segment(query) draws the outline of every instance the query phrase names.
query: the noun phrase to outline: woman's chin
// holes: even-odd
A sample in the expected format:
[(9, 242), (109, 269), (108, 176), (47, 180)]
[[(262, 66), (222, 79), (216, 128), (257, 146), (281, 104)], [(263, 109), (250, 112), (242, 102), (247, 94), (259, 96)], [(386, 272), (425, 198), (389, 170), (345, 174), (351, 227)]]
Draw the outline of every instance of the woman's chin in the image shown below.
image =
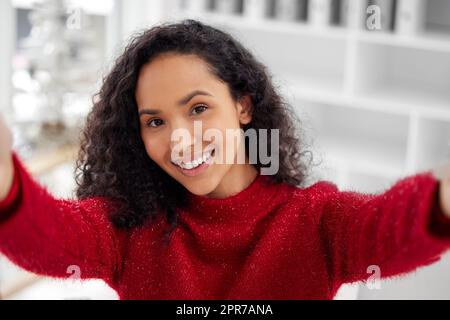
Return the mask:
[(207, 196), (214, 191), (215, 188), (214, 187), (211, 183), (200, 184), (196, 183), (198, 184), (192, 183), (194, 184), (188, 183), (187, 184), (183, 184), (188, 191), (193, 194), (199, 196)]
[(193, 178), (187, 177), (189, 178), (183, 177), (179, 182), (191, 193), (195, 195), (202, 196), (207, 196), (215, 191), (220, 182), (220, 177), (216, 175), (211, 175), (200, 178)]
[(202, 196), (207, 196), (215, 191), (221, 180), (224, 175), (218, 170), (216, 170), (220, 168), (214, 167), (208, 168), (212, 170), (206, 170), (200, 174), (192, 175), (186, 174), (177, 168), (177, 170), (171, 172), (171, 176), (187, 189), (191, 193), (195, 195)]

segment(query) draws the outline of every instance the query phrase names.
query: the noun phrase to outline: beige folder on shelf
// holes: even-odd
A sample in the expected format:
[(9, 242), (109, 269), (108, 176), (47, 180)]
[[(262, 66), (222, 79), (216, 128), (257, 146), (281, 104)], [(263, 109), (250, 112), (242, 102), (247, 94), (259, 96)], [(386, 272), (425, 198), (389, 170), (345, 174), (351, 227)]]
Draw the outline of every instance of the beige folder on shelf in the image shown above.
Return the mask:
[(398, 0), (396, 16), (395, 29), (396, 33), (400, 35), (414, 35), (419, 33), (423, 31), (425, 27), (426, 5), (426, 1), (422, 0)]
[(311, 26), (318, 27), (320, 28), (329, 26), (331, 21), (331, 16), (332, 0), (310, 0), (308, 6), (308, 21)]

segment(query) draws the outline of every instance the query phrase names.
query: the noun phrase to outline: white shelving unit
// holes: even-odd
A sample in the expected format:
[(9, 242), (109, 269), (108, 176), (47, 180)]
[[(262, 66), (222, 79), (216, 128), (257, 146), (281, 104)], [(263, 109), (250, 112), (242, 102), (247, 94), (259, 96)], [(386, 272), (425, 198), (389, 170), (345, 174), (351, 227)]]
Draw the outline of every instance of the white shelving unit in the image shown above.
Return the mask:
[[(232, 14), (215, 12), (206, 4), (202, 13), (198, 8), (194, 16), (187, 10), (173, 19), (196, 18), (228, 31), (235, 36), (269, 67), (284, 94), (303, 118), (311, 118), (316, 154), (323, 162), (321, 177), (332, 180), (342, 188), (376, 192), (383, 190), (397, 179), (409, 174), (430, 169), (449, 158), (450, 142), (450, 28), (450, 11), (443, 13), (449, 5), (450, 0), (426, 0), (427, 13), (421, 32), (400, 34), (393, 31), (373, 32), (364, 28), (365, 10), (364, 1), (348, 0), (347, 26), (322, 25), (319, 29), (316, 24), (300, 21), (288, 21), (275, 19), (267, 14), (270, 10), (252, 8), (251, 19), (247, 16), (245, 0), (242, 11)], [(259, 1), (259, 6), (270, 6), (271, 0)], [(431, 12), (439, 12), (439, 17), (435, 17)], [(247, 6), (256, 6), (249, 0)], [(320, 6), (328, 1), (319, 0)], [(259, 12), (260, 16), (256, 18), (254, 12)]]

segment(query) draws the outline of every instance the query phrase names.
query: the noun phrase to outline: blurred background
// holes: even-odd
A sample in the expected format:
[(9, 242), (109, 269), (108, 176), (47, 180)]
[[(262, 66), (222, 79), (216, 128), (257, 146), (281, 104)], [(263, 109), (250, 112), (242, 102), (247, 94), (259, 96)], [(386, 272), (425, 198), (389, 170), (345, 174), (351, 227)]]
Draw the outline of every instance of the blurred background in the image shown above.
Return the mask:
[[(73, 174), (80, 130), (92, 105), (92, 97), (99, 89), (103, 77), (134, 32), (164, 22), (188, 18), (198, 19), (232, 33), (262, 61), (268, 66), (280, 91), (293, 105), (303, 123), (303, 129), (320, 165), (316, 167), (310, 183), (322, 179), (333, 181), (342, 189), (371, 193), (382, 192), (401, 177), (437, 166), (450, 158), (450, 0), (120, 0), (0, 0), (0, 109), (13, 131), (14, 148), (25, 162), (31, 173), (57, 197), (73, 197), (75, 184)], [(0, 256), (0, 294), (2, 299), (116, 299), (117, 295), (101, 281), (57, 281), (33, 275), (19, 269)], [(382, 281), (378, 287), (356, 284), (343, 287), (336, 299), (450, 299), (450, 255), (446, 254), (441, 262), (404, 277)]]

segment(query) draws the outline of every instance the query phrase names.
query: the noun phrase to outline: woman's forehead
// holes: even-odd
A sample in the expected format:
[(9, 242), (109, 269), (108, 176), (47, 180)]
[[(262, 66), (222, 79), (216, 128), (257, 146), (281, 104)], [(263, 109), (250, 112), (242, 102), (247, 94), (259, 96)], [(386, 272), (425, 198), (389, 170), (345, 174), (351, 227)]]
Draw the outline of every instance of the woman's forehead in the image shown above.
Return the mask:
[(144, 79), (147, 82), (161, 83), (161, 80), (168, 80), (172, 83), (180, 81), (191, 81), (195, 79), (210, 78), (214, 77), (209, 69), (209, 65), (202, 59), (195, 55), (184, 55), (166, 54), (156, 58), (142, 67), (139, 77)]
[(142, 102), (152, 100), (156, 102), (161, 101), (167, 102), (167, 98), (174, 101), (178, 101), (190, 93), (199, 90), (208, 92), (212, 95), (218, 94), (222, 91), (227, 89), (225, 84), (215, 77), (208, 68), (208, 65), (199, 58), (195, 56), (166, 56), (157, 59), (146, 65), (141, 70), (136, 91), (136, 99)]

